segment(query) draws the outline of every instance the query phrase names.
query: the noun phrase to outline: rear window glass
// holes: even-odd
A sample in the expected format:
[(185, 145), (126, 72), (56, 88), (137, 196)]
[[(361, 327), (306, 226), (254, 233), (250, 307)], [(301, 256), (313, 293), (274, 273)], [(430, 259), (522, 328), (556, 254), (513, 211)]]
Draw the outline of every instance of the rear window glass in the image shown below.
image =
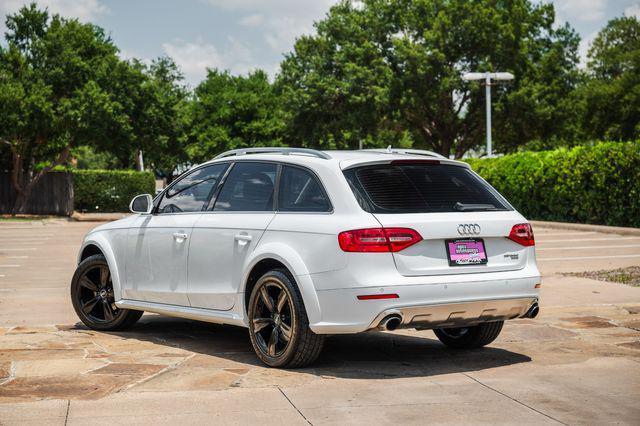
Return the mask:
[(375, 213), (421, 213), (477, 211), (510, 210), (494, 190), (465, 167), (447, 164), (426, 164), (389, 164), (366, 166), (347, 170), (344, 173), (359, 203), (364, 210)]

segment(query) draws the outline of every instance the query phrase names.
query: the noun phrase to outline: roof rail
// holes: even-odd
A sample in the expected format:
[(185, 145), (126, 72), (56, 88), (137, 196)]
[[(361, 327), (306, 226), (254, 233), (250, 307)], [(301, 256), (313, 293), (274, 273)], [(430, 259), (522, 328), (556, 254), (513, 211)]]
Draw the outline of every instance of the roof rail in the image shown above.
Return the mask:
[(304, 148), (276, 147), (257, 147), (255, 148), (244, 148), (236, 149), (224, 152), (216, 156), (214, 159), (225, 158), (225, 157), (245, 155), (247, 154), (268, 153), (287, 155), (294, 154), (299, 154), (312, 156), (323, 159), (330, 159), (331, 157), (327, 154), (321, 151), (312, 149)]
[(430, 151), (424, 150), (412, 149), (396, 148), (389, 147), (385, 149), (366, 149), (362, 151), (374, 152), (386, 154), (400, 154), (419, 155), (447, 159), (443, 155)]

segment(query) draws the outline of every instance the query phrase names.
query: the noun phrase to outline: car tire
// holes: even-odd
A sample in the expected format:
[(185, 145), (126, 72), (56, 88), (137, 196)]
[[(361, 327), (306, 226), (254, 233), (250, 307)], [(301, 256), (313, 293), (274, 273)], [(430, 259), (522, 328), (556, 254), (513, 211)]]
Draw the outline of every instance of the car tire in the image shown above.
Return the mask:
[(71, 282), (70, 295), (75, 312), (83, 323), (91, 329), (102, 331), (115, 331), (128, 329), (134, 325), (142, 315), (142, 311), (123, 309), (115, 307), (114, 291), (109, 267), (105, 257), (101, 253), (89, 257), (82, 261), (77, 267)]
[(259, 279), (253, 288), (249, 300), (248, 315), (250, 340), (255, 352), (262, 362), (268, 366), (282, 368), (297, 368), (310, 365), (317, 359), (322, 349), (324, 341), (324, 336), (316, 334), (309, 328), (309, 323), (301, 294), (293, 278), (286, 269), (276, 269), (268, 272)]
[(470, 349), (482, 347), (494, 341), (500, 333), (503, 327), (504, 321), (498, 321), (494, 322), (488, 322), (474, 326), (453, 328), (438, 329), (434, 329), (434, 333), (442, 343), (449, 347), (457, 349)]

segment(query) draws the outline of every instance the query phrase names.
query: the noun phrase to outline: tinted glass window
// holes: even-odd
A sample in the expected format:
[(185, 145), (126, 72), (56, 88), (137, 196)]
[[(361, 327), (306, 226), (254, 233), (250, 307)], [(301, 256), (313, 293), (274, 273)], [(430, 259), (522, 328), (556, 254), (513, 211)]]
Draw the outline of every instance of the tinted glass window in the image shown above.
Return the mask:
[(280, 180), (280, 185), (278, 201), (278, 211), (285, 211), (314, 212), (326, 212), (331, 210), (330, 204), (322, 187), (315, 176), (310, 171), (295, 167), (284, 166)]
[(393, 165), (392, 164), (369, 166), (348, 170), (345, 174), (360, 204), (365, 210), (378, 213), (412, 213), (501, 210), (509, 209), (492, 189), (465, 167), (445, 164), (407, 164)]
[(186, 175), (168, 189), (164, 194), (158, 206), (157, 213), (198, 212), (204, 210), (208, 204), (218, 181), (228, 166), (228, 164), (217, 164), (210, 166), (204, 167)]
[(214, 211), (273, 211), (273, 203), (274, 185), (277, 168), (277, 164), (250, 162), (236, 162), (225, 181), (215, 203)]

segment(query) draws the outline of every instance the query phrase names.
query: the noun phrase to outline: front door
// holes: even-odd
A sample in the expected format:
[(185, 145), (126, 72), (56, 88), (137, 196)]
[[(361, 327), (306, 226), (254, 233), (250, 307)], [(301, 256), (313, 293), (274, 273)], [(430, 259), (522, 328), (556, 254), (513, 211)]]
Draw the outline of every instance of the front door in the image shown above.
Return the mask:
[(212, 210), (202, 214), (194, 226), (188, 262), (189, 278), (189, 299), (193, 307), (221, 310), (230, 310), (234, 305), (241, 280), (245, 261), (248, 254), (255, 248), (274, 215), (274, 190), (278, 165), (271, 163), (264, 163), (248, 161), (238, 161), (234, 165), (222, 185)]
[(220, 178), (228, 164), (217, 164), (196, 169), (180, 179), (164, 192), (152, 215), (141, 215), (134, 226), (128, 231), (127, 242), (126, 279), (123, 288), (123, 298), (158, 303), (189, 306), (187, 291), (187, 262), (191, 236), (194, 225), (208, 204)]

